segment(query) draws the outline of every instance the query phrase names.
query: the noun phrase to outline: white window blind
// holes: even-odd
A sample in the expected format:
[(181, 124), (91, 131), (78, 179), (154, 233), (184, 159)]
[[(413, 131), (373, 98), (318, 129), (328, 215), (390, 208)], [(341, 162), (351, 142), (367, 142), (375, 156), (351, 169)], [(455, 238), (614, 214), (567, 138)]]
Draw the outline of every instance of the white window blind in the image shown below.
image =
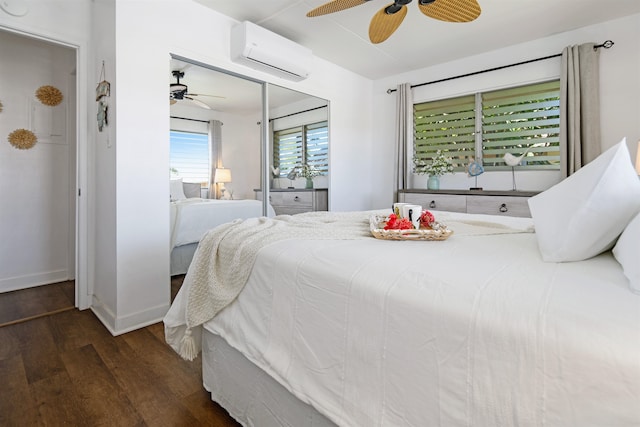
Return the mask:
[(281, 130), (274, 131), (274, 165), (280, 168), (280, 176), (285, 177), (294, 167), (306, 164), (312, 165), (323, 175), (328, 174), (328, 123), (325, 121)]
[(207, 134), (177, 131), (170, 131), (170, 171), (172, 177), (182, 178), (184, 182), (202, 183), (206, 187), (209, 181), (209, 143)]
[[(527, 169), (559, 169), (559, 81), (554, 81), (448, 99), (422, 103), (414, 105), (414, 158), (429, 161), (437, 150), (441, 150), (452, 159), (455, 171), (464, 171), (469, 161), (474, 158), (482, 159), (485, 170), (501, 170), (509, 168), (503, 161), (503, 157), (506, 152), (519, 156), (528, 150), (527, 154), (519, 167)], [(482, 127), (475, 133), (476, 126)]]
[(520, 166), (529, 169), (559, 169), (560, 156), (559, 147), (559, 126), (560, 120), (559, 89), (559, 81), (544, 83), (491, 92), (482, 94), (482, 127), (483, 163), (486, 170), (496, 170), (509, 168), (502, 159), (506, 152), (519, 156), (529, 149)]
[(309, 125), (306, 126), (306, 163), (312, 166), (319, 171), (324, 176), (328, 171), (328, 129), (327, 122), (322, 122)]
[(295, 127), (274, 132), (274, 165), (280, 168), (280, 176), (284, 177), (296, 166), (303, 163), (303, 158), (302, 127)]
[(454, 170), (462, 170), (468, 162), (468, 158), (473, 158), (475, 154), (474, 132), (475, 128), (475, 99), (474, 95), (423, 103), (414, 105), (414, 158), (428, 161), (434, 157), (437, 150), (440, 150), (452, 159)]

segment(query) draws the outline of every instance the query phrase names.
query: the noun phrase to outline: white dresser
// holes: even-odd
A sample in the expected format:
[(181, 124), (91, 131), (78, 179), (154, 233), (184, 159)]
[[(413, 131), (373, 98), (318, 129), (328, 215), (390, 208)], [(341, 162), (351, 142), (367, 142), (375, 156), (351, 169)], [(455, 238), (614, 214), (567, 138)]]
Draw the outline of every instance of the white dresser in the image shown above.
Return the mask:
[(412, 189), (410, 190), (399, 190), (398, 195), (398, 201), (422, 205), (424, 209), (483, 214), (515, 216), (520, 217), (530, 217), (531, 215), (528, 205), (528, 199), (538, 192), (506, 191), (464, 190), (432, 190)]
[[(294, 214), (313, 211), (328, 211), (328, 189), (271, 189), (269, 192), (269, 201), (277, 215), (286, 214), (292, 215)], [(257, 200), (262, 200), (262, 190), (255, 190)]]

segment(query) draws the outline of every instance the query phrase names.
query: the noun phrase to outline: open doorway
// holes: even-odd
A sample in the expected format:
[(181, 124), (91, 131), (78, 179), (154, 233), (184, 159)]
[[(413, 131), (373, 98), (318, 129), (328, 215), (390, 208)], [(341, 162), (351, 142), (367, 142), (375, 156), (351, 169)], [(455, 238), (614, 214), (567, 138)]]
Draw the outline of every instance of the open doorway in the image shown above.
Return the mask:
[(0, 122), (0, 172), (0, 197), (4, 201), (0, 215), (0, 233), (3, 237), (0, 242), (0, 293), (39, 287), (57, 283), (75, 281), (76, 277), (77, 208), (76, 204), (77, 180), (77, 75), (77, 50), (72, 47), (0, 28), (0, 57), (9, 58), (0, 69), (0, 100), (2, 107)]

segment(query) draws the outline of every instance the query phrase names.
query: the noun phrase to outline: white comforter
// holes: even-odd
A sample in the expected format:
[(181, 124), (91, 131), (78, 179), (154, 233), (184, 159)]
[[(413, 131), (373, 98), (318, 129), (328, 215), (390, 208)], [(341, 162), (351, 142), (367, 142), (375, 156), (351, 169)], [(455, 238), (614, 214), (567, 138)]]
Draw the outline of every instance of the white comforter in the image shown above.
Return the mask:
[[(219, 225), (230, 222), (236, 219), (242, 219), (262, 216), (262, 202), (257, 200), (227, 200), (192, 198), (171, 202), (171, 249), (177, 246), (198, 242), (207, 231)], [(273, 209), (269, 204), (269, 211), (267, 216), (275, 216)]]
[[(584, 262), (555, 264), (542, 262), (533, 233), (482, 235), (457, 233), (444, 242), (405, 242), (370, 239), (350, 240), (286, 240), (271, 244), (259, 252), (246, 286), (237, 299), (204, 327), (221, 336), (303, 401), (308, 402), (340, 426), (577, 426), (640, 426), (640, 297), (631, 293), (621, 269), (609, 252)], [(440, 221), (471, 220), (500, 223), (527, 230), (529, 219), (438, 213)], [(184, 304), (185, 292), (180, 291), (173, 308)], [(175, 310), (164, 322), (180, 322)]]

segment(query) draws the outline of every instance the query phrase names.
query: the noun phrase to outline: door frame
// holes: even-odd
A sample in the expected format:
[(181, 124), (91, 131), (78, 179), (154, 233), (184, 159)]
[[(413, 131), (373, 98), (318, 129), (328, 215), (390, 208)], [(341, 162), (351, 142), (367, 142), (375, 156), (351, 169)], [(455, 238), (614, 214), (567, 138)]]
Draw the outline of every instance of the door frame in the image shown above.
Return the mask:
[(75, 178), (75, 188), (70, 196), (75, 198), (75, 260), (74, 265), (75, 287), (75, 306), (81, 310), (88, 309), (91, 305), (93, 292), (90, 277), (92, 253), (88, 240), (89, 231), (94, 225), (89, 214), (89, 197), (91, 193), (89, 186), (89, 176), (88, 161), (90, 157), (90, 149), (88, 127), (88, 120), (81, 112), (88, 111), (88, 86), (86, 82), (88, 64), (87, 51), (87, 44), (82, 41), (64, 40), (54, 35), (13, 28), (5, 25), (0, 25), (0, 29), (22, 36), (69, 48), (75, 50), (75, 65), (76, 69), (75, 88), (75, 141), (76, 157), (74, 168)]

